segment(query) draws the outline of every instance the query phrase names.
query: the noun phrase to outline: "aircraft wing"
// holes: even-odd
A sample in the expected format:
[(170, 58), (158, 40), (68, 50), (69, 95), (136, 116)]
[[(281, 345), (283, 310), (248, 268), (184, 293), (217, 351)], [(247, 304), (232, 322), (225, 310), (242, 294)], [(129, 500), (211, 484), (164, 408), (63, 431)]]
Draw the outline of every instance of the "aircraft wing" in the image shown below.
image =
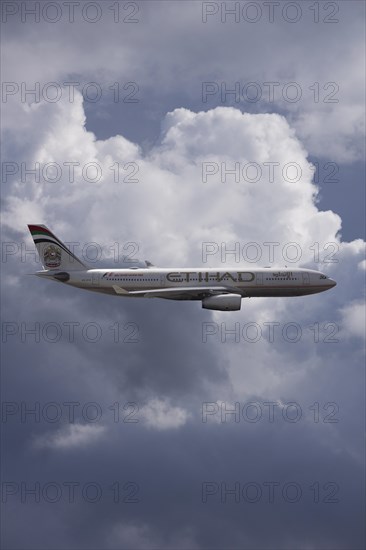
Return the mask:
[(179, 300), (201, 300), (206, 297), (218, 294), (231, 293), (238, 293), (238, 289), (235, 289), (228, 286), (196, 287), (180, 287), (152, 290), (127, 291), (117, 285), (113, 285), (113, 288), (117, 294), (128, 296), (139, 296), (149, 298), (161, 298)]

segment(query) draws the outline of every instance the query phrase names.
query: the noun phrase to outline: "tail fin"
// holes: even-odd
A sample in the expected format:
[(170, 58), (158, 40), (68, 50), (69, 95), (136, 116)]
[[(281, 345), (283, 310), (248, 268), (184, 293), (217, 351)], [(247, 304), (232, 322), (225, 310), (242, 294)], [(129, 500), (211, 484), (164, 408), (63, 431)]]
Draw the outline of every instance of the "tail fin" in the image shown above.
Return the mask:
[(59, 269), (64, 270), (84, 270), (89, 268), (84, 264), (44, 225), (28, 225), (31, 234), (38, 252), (40, 260), (44, 269), (47, 270)]

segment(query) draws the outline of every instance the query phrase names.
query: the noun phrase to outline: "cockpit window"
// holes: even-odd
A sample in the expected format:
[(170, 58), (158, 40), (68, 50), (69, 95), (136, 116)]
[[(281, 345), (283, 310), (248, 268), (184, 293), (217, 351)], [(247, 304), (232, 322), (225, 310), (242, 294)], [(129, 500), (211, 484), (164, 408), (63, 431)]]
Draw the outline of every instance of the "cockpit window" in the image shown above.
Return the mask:
[(320, 279), (327, 279), (327, 276), (323, 275), (320, 275)]

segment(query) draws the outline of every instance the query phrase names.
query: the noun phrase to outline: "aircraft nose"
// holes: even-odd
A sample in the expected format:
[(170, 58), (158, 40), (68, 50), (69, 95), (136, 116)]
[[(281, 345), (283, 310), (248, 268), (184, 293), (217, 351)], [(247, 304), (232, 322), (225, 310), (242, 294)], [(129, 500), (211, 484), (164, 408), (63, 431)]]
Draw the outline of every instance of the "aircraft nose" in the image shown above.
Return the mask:
[(328, 278), (330, 288), (332, 288), (337, 285), (337, 282), (334, 280), (329, 278), (329, 280)]

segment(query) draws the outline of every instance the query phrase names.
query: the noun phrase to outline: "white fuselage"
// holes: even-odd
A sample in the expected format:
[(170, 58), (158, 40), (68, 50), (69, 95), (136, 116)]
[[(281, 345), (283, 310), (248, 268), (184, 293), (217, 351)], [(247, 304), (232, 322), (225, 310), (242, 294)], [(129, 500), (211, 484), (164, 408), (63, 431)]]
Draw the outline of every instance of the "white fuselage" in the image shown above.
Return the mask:
[[(168, 289), (181, 289), (188, 288), (201, 289), (220, 287), (225, 287), (231, 292), (239, 294), (243, 297), (261, 297), (300, 296), (322, 292), (335, 286), (336, 282), (320, 272), (310, 269), (288, 268), (250, 268), (230, 267), (224, 269), (216, 268), (168, 268), (160, 269), (154, 267), (150, 268), (109, 269), (90, 269), (82, 271), (69, 271), (62, 280), (63, 273), (52, 271), (38, 272), (37, 275), (43, 275), (55, 278), (69, 285), (93, 291), (129, 297), (144, 297), (143, 292), (136, 294), (128, 294), (138, 291), (148, 291)], [(167, 294), (164, 298), (179, 299), (201, 299), (198, 297), (174, 297)]]

